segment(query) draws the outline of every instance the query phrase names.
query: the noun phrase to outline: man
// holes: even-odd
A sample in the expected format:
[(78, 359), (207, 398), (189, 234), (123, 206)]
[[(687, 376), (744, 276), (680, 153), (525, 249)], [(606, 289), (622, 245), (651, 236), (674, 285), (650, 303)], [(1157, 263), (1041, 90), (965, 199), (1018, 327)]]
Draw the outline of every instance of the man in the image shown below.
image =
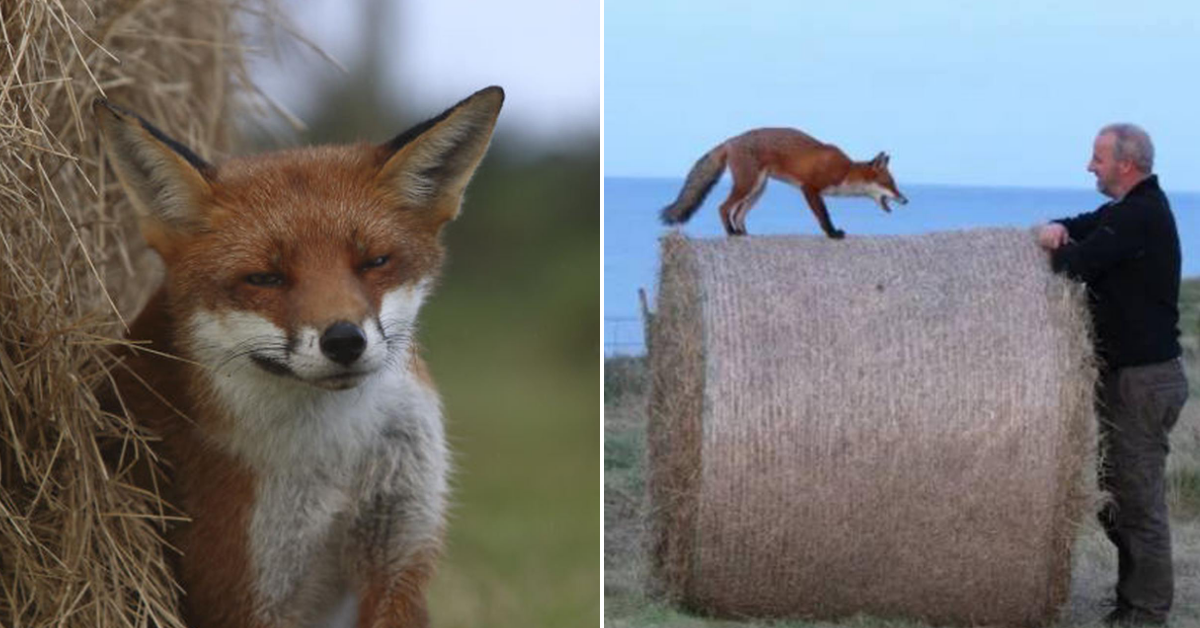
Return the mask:
[(1100, 514), (1101, 524), (1118, 550), (1119, 567), (1116, 606), (1105, 623), (1119, 625), (1165, 625), (1174, 594), (1169, 526), (1164, 477), (1169, 435), (1187, 398), (1187, 383), (1179, 358), (1181, 353), (1177, 328), (1181, 257), (1176, 226), (1166, 198), (1153, 172), (1153, 146), (1146, 132), (1132, 124), (1113, 124), (1100, 129), (1088, 170), (1096, 176), (1098, 191), (1113, 199), (1095, 211), (1038, 227), (1038, 244), (1051, 252), (1052, 269), (1087, 283), (1101, 372), (1099, 395), (1100, 431), (1106, 458), (1100, 474), (1100, 486), (1113, 497)]

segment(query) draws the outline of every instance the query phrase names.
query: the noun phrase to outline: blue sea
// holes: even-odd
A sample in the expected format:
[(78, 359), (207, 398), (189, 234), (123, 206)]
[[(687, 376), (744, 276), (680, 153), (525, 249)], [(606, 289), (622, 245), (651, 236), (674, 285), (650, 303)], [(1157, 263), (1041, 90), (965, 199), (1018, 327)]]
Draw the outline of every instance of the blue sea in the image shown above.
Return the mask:
[[(868, 198), (826, 198), (833, 224), (847, 233), (847, 237), (887, 234), (909, 234), (999, 226), (1027, 227), (1054, 219), (1093, 210), (1108, 199), (1093, 189), (1072, 189), (922, 185), (901, 185), (901, 191), (910, 199), (907, 205), (892, 204), (893, 213), (885, 214)], [(607, 177), (604, 182), (604, 355), (645, 353), (638, 290), (644, 288), (653, 308), (658, 260), (658, 239), (670, 230), (659, 222), (659, 209), (673, 201), (683, 183), (683, 179)], [(773, 181), (744, 222), (752, 238), (756, 234), (822, 234), (799, 190)], [(1172, 192), (1169, 183), (1164, 181), (1181, 237), (1184, 276), (1200, 275), (1200, 193)], [(729, 191), (728, 177), (724, 177), (682, 231), (692, 237), (724, 236), (717, 209)]]

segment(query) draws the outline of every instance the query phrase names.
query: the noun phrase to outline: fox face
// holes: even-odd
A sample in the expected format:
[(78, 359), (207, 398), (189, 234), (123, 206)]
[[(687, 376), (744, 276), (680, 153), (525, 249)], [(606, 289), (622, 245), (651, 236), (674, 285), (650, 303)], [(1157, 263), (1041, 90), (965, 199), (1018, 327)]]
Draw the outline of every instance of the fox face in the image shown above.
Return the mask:
[(873, 160), (850, 170), (841, 184), (822, 191), (822, 194), (830, 196), (869, 196), (878, 203), (883, 211), (890, 212), (889, 200), (894, 200), (903, 205), (909, 201), (898, 189), (888, 167), (890, 156), (881, 151)]
[(334, 390), (351, 388), (408, 352), (419, 308), (437, 275), (442, 257), (436, 224), (413, 219), (416, 212), (399, 208), (370, 176), (370, 156), (359, 149), (310, 150), (288, 156), (286, 163), (228, 163), (221, 192), (215, 195), (209, 213), (213, 228), (178, 243), (168, 268), (173, 310), (186, 314), (184, 343), (195, 359), (214, 368), (217, 376), (253, 369), (303, 384)]
[(902, 205), (907, 204), (908, 200), (898, 189), (888, 167), (890, 156), (881, 151), (870, 163), (870, 169), (873, 176), (869, 186), (868, 193), (880, 206), (883, 211), (890, 212), (890, 208), (888, 204), (889, 199), (895, 200)]
[(501, 89), (488, 87), (436, 117), (383, 144), (305, 148), (210, 164), (136, 115), (100, 100), (94, 106), (112, 165), (137, 210), (144, 237), (166, 262), (168, 306), (179, 327), (176, 340), (181, 348), (215, 378), (256, 376), (276, 383), (334, 391), (354, 388), (389, 366), (404, 366), (411, 346), (418, 310), (435, 280), (442, 261), (441, 227), (458, 214), (463, 190), (487, 148), (504, 97)]

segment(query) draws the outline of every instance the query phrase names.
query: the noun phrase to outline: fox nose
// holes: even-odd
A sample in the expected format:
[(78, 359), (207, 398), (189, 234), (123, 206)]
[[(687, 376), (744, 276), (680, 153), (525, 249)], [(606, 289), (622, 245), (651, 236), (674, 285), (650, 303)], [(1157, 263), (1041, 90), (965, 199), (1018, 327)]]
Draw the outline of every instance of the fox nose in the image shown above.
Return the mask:
[(363, 353), (366, 347), (366, 337), (361, 328), (352, 323), (341, 321), (331, 325), (325, 330), (320, 339), (320, 348), (323, 354), (333, 361), (344, 365), (348, 365), (358, 359)]

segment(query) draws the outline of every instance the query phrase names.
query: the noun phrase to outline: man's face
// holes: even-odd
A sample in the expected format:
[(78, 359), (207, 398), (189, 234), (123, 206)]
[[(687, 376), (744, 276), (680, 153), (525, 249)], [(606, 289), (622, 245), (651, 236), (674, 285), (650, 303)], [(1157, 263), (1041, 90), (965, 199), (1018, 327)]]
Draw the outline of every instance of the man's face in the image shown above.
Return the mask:
[(1116, 137), (1111, 133), (1104, 133), (1097, 136), (1094, 143), (1092, 158), (1088, 165), (1088, 171), (1095, 175), (1097, 188), (1101, 193), (1112, 198), (1119, 198), (1119, 164), (1114, 157)]

